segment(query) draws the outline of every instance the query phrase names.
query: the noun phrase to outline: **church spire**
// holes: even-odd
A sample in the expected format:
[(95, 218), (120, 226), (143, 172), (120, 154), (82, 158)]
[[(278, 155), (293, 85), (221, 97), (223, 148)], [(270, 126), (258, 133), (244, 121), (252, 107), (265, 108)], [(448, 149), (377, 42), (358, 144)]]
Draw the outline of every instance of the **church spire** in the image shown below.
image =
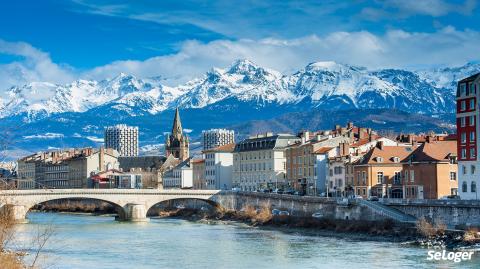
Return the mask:
[(181, 123), (179, 112), (179, 110), (177, 106), (172, 129), (172, 136), (178, 138), (182, 137), (183, 133)]

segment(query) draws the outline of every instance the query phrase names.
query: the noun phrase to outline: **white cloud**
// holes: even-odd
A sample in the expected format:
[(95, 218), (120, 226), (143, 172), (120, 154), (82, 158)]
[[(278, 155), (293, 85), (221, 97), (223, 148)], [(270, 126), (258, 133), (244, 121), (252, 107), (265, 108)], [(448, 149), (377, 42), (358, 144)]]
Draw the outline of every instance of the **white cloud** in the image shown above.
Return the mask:
[(48, 139), (63, 138), (64, 136), (63, 134), (55, 133), (44, 133), (46, 134), (41, 134), (33, 135), (23, 136), (24, 139)]
[(119, 61), (91, 70), (84, 75), (94, 78), (103, 78), (123, 71), (139, 76), (148, 76), (161, 75), (170, 79), (172, 85), (201, 75), (212, 67), (223, 67), (227, 66), (236, 59), (243, 58), (249, 59), (260, 65), (283, 72), (295, 71), (312, 61), (333, 61), (372, 68), (415, 68), (442, 65), (461, 65), (473, 60), (477, 60), (480, 54), (480, 32), (469, 30), (459, 31), (450, 26), (433, 33), (422, 33), (408, 32), (401, 30), (392, 30), (383, 35), (376, 35), (366, 31), (358, 32), (335, 32), (322, 37), (315, 35), (294, 39), (279, 39), (271, 38), (258, 40), (244, 39), (235, 41), (227, 40), (218, 40), (207, 43), (202, 43), (195, 41), (188, 41), (183, 44), (178, 53), (169, 55), (151, 58), (145, 61)]
[(399, 10), (403, 15), (408, 16), (417, 14), (424, 15), (428, 15), (433, 17), (437, 17), (446, 15), (450, 13), (458, 13), (466, 15), (471, 14), (476, 6), (476, 0), (465, 0), (465, 2), (460, 4), (453, 4), (443, 0), (389, 0), (384, 2), (384, 5), (387, 6), (393, 7)]
[[(251, 39), (229, 40), (218, 40), (206, 43), (191, 40), (183, 43), (177, 53), (155, 57), (142, 61), (135, 60), (118, 61), (83, 72), (75, 72), (70, 68), (53, 63), (47, 54), (25, 43), (12, 43), (0, 41), (0, 53), (4, 53), (24, 56), (25, 60), (5, 65), (0, 65), (0, 85), (17, 84), (29, 81), (39, 80), (53, 82), (67, 82), (75, 78), (102, 79), (112, 77), (121, 72), (129, 73), (139, 77), (161, 76), (169, 79), (169, 85), (175, 85), (200, 76), (213, 67), (225, 67), (237, 59), (249, 59), (264, 67), (271, 68), (285, 73), (297, 70), (314, 61), (333, 61), (372, 68), (420, 68), (441, 65), (461, 65), (473, 60), (479, 60), (480, 50), (480, 32), (472, 30), (458, 30), (450, 26), (432, 33), (408, 32), (401, 30), (391, 30), (382, 35), (376, 35), (367, 31), (353, 32), (334, 32), (324, 36), (312, 35), (294, 39), (285, 39), (271, 38), (256, 40)], [(18, 67), (15, 71), (12, 66)]]
[(0, 54), (14, 56), (19, 59), (6, 64), (0, 64), (0, 84), (3, 89), (15, 85), (35, 81), (46, 81), (58, 83), (63, 83), (71, 81), (74, 77), (71, 67), (57, 64), (53, 62), (48, 54), (34, 47), (27, 43), (21, 42), (10, 42), (0, 39)]
[(100, 138), (92, 136), (87, 136), (86, 138), (91, 141), (101, 143), (105, 142), (104, 141), (104, 139), (102, 138)]

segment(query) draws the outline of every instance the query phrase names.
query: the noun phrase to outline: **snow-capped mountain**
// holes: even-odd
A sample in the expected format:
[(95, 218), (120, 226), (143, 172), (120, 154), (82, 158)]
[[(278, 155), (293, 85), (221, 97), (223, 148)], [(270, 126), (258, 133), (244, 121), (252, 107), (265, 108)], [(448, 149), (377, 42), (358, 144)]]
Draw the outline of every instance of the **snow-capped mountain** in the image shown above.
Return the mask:
[(53, 114), (67, 112), (83, 112), (96, 107), (106, 105), (121, 110), (128, 106), (133, 114), (137, 110), (154, 114), (179, 106), (183, 108), (202, 108), (228, 99), (255, 104), (260, 107), (267, 104), (292, 105), (300, 103), (327, 109), (375, 108), (392, 108), (419, 113), (453, 112), (454, 100), (453, 96), (456, 80), (476, 72), (480, 69), (480, 64), (468, 64), (462, 67), (424, 70), (417, 72), (390, 69), (374, 71), (370, 71), (365, 68), (329, 62), (318, 62), (309, 64), (303, 69), (291, 75), (283, 75), (276, 71), (260, 67), (247, 60), (238, 60), (227, 69), (213, 68), (203, 77), (175, 87), (162, 86), (159, 81), (154, 79), (140, 79), (123, 73), (110, 80), (96, 81), (79, 80), (65, 85), (58, 85), (45, 82), (35, 82), (9, 89), (0, 100), (0, 117), (5, 118), (10, 116), (24, 114), (26, 120), (30, 121), (46, 117)]
[[(104, 126), (123, 123), (141, 127), (141, 145), (157, 145), (165, 139), (161, 135), (169, 130), (174, 107), (180, 107), (185, 127), (193, 130), (191, 136), (198, 135), (202, 129), (235, 126), (240, 126), (236, 132), (240, 134), (252, 130), (241, 126), (257, 126), (258, 124), (242, 124), (256, 120), (273, 120), (261, 125), (271, 131), (292, 130), (292, 126), (315, 128), (328, 128), (329, 119), (356, 121), (371, 127), (394, 131), (426, 131), (425, 129), (441, 131), (452, 130), (455, 105), (454, 93), (458, 79), (480, 72), (480, 64), (470, 63), (461, 67), (414, 71), (388, 69), (375, 70), (332, 62), (315, 62), (292, 74), (282, 74), (276, 71), (261, 67), (248, 60), (238, 60), (225, 69), (213, 68), (203, 76), (182, 85), (171, 87), (162, 85), (163, 80), (156, 78), (138, 78), (125, 74), (101, 81), (78, 80), (68, 84), (60, 85), (44, 82), (36, 82), (10, 88), (0, 96), (0, 127), (7, 126), (11, 136), (20, 139), (15, 141), (16, 147), (28, 151), (45, 149), (49, 147), (85, 146), (100, 142)], [(314, 117), (306, 116), (298, 117), (296, 113), (308, 115), (324, 115)], [(380, 119), (374, 115), (380, 112), (387, 116)], [(400, 118), (398, 111), (408, 113)], [(279, 119), (278, 115), (288, 115)], [(433, 119), (429, 124), (426, 118)]]

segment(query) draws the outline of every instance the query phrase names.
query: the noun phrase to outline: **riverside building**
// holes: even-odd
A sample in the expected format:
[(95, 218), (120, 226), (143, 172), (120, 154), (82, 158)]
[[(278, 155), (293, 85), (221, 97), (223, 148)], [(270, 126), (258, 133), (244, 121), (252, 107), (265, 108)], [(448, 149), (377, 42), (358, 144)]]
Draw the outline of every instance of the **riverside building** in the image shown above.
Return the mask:
[(235, 146), (233, 156), (233, 173), (232, 184), (234, 188), (238, 188), (245, 191), (255, 191), (261, 189), (269, 189), (284, 188), (286, 185), (286, 164), (285, 151), (286, 147), (300, 141), (299, 137), (289, 134), (282, 134), (264, 133), (266, 134), (253, 136), (240, 142)]
[(480, 95), (480, 73), (474, 75), (459, 81), (457, 86), (456, 103), (457, 144), (459, 175), (459, 194), (462, 199), (480, 199), (477, 188), (480, 182), (480, 161), (478, 157), (478, 153), (480, 149), (478, 141), (480, 132), (479, 127), (480, 110), (478, 102)]

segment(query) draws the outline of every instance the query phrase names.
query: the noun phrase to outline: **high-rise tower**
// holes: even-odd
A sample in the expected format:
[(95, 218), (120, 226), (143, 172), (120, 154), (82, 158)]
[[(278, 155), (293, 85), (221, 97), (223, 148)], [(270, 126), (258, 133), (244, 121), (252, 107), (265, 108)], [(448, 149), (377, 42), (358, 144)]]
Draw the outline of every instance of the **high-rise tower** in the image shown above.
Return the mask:
[(189, 156), (189, 141), (187, 136), (183, 134), (183, 132), (179, 113), (179, 109), (177, 107), (175, 114), (172, 130), (170, 135), (166, 139), (165, 147), (166, 153), (166, 157), (172, 155), (176, 158), (182, 160), (186, 160)]

